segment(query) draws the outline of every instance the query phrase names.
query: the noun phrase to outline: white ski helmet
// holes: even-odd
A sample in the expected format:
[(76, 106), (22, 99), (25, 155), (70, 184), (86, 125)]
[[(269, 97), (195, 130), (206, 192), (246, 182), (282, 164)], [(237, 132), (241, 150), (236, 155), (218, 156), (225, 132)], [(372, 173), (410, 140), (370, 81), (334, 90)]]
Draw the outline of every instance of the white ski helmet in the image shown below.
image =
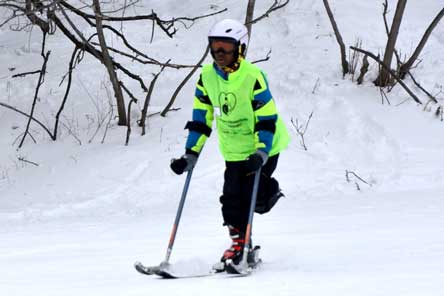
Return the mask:
[(248, 31), (245, 25), (244, 25), (238, 21), (231, 19), (225, 19), (220, 21), (213, 26), (210, 30), (208, 34), (208, 38), (210, 43), (214, 40), (223, 40), (230, 41), (236, 44), (240, 49), (239, 54), (243, 55), (245, 51), (248, 44)]

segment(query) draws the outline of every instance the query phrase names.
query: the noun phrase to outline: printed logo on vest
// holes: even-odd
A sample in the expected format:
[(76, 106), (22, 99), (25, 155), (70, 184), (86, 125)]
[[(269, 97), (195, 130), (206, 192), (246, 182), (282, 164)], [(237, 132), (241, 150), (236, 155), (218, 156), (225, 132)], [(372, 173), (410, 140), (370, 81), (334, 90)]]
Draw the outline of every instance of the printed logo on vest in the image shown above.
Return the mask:
[(223, 114), (227, 115), (227, 116), (231, 114), (231, 113), (235, 108), (237, 103), (237, 99), (235, 94), (230, 92), (230, 93), (221, 92), (218, 99), (219, 101), (219, 105)]

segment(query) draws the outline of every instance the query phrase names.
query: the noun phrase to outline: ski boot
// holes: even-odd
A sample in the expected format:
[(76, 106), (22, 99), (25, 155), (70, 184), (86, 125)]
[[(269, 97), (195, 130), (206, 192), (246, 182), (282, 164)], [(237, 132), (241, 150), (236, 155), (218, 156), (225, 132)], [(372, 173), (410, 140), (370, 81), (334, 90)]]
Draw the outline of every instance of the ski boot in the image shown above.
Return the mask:
[[(245, 234), (241, 232), (236, 228), (228, 224), (229, 233), (232, 240), (232, 244), (224, 253), (222, 257), (219, 262), (213, 265), (213, 270), (217, 273), (226, 271), (226, 267), (227, 261), (236, 264), (236, 265), (240, 263), (242, 259), (245, 243)], [(260, 246), (255, 246), (253, 249), (251, 240), (249, 244), (247, 259), (248, 266), (255, 267), (259, 261), (260, 263), (259, 254)]]

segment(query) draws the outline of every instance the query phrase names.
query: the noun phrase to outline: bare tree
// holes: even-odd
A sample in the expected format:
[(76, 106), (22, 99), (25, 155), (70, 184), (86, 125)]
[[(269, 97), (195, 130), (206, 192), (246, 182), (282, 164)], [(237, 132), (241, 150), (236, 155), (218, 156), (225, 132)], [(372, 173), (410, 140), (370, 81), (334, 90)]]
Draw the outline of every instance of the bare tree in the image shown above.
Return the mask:
[(174, 102), (181, 90), (191, 78), (204, 61), (209, 53), (210, 49), (209, 45), (208, 44), (204, 53), (196, 65), (186, 76), (176, 89), (167, 105), (166, 106), (161, 113), (160, 113), (162, 117), (165, 117), (167, 113), (171, 110), (171, 108), (174, 103)]
[(425, 32), (421, 40), (416, 48), (414, 52), (407, 62), (401, 66), (400, 70), (400, 74), (399, 74), (401, 78), (404, 78), (411, 68), (416, 60), (417, 60), (420, 54), (428, 40), (432, 32), (437, 25), (444, 16), (444, 6), (443, 8), (437, 15), (431, 23)]
[(364, 55), (362, 62), (362, 65), (360, 70), (360, 74), (357, 80), (357, 84), (359, 85), (363, 83), (365, 74), (368, 72), (369, 64), (367, 55)]
[(352, 46), (351, 49), (362, 53), (367, 56), (371, 57), (374, 60), (386, 71), (395, 79), (418, 104), (422, 104), (422, 103), (419, 99), (408, 87), (396, 74), (393, 70), (392, 70), (382, 61), (376, 56), (372, 53)]
[[(248, 32), (249, 40), (250, 40), (252, 32), (252, 25), (251, 21), (253, 20), (255, 3), (255, 0), (248, 0), (248, 3), (246, 16), (245, 23), (248, 30)], [(247, 45), (247, 50), (248, 48), (248, 43)], [(246, 52), (245, 50), (245, 54), (246, 56)]]
[[(137, 4), (138, 0), (124, 2), (116, 9), (105, 9), (109, 2), (98, 0), (87, 2), (72, 2), (64, 0), (0, 0), (0, 8), (10, 12), (4, 19), (0, 26), (10, 25), (10, 29), (18, 31), (36, 27), (50, 37), (57, 31), (75, 46), (69, 62), (68, 72), (64, 76), (60, 85), (67, 79), (65, 92), (55, 119), (54, 129), (52, 132), (36, 118), (33, 113), (29, 114), (5, 103), (0, 105), (28, 117), (28, 127), (31, 122), (39, 124), (45, 129), (52, 139), (56, 140), (59, 126), (59, 122), (70, 92), (73, 72), (85, 55), (89, 55), (105, 66), (107, 73), (112, 84), (118, 113), (118, 125), (130, 125), (124, 100), (124, 94), (131, 98), (128, 107), (138, 101), (134, 90), (124, 85), (122, 81), (128, 79), (137, 82), (141, 89), (146, 95), (142, 113), (143, 118), (139, 122), (144, 129), (147, 110), (156, 80), (165, 68), (172, 68), (176, 69), (191, 68), (191, 72), (187, 76), (180, 84), (173, 95), (170, 102), (161, 113), (163, 117), (169, 111), (174, 100), (180, 91), (207, 56), (208, 52), (208, 47), (200, 60), (196, 65), (187, 65), (170, 62), (162, 62), (147, 55), (141, 50), (135, 47), (123, 32), (122, 25), (128, 22), (151, 22), (151, 42), (154, 35), (154, 29), (157, 28), (169, 38), (173, 38), (178, 31), (178, 26), (189, 28), (199, 19), (210, 17), (227, 11), (227, 9), (193, 17), (174, 17), (170, 19), (163, 19), (153, 11), (148, 14), (137, 14), (135, 8), (132, 15), (128, 15), (128, 8)], [(161, 70), (154, 77), (149, 87), (145, 83), (145, 79), (125, 65), (128, 60), (144, 65), (152, 65), (159, 66)], [(254, 5), (255, 1), (249, 0), (249, 13), (246, 19), (246, 25), (251, 29), (252, 25), (267, 17), (273, 12), (287, 5), (290, 0), (275, 0), (267, 11), (253, 20)], [(44, 71), (38, 70), (17, 74), (17, 78), (33, 74), (41, 74), (38, 85), (42, 84)], [(119, 48), (112, 48), (106, 40), (110, 37), (116, 38), (124, 45)], [(86, 25), (95, 30), (90, 36), (86, 35), (87, 30), (79, 30)], [(120, 24), (120, 31), (112, 25), (116, 23)], [(265, 58), (258, 61), (268, 61), (270, 53)]]
[(350, 177), (351, 176), (353, 176), (354, 179), (356, 179), (354, 182), (355, 185), (357, 190), (360, 191), (361, 189), (358, 183), (358, 181), (359, 181), (371, 187), (373, 185), (362, 178), (354, 172), (352, 171), (346, 170), (345, 173), (345, 177), (347, 182), (349, 183), (353, 182), (352, 181)]
[[(394, 53), (399, 31), (407, 1), (408, 0), (398, 0), (397, 6), (392, 24), (389, 35), (384, 55), (383, 64), (389, 68), (391, 67), (391, 63)], [(390, 81), (390, 72), (386, 70), (386, 67), (383, 67), (379, 75), (375, 81), (374, 80), (375, 85), (384, 87), (388, 85)]]
[(338, 43), (340, 47), (343, 76), (345, 76), (348, 72), (349, 74), (349, 64), (347, 60), (345, 46), (342, 37), (340, 33), (332, 11), (328, 2), (328, 0), (323, 0), (323, 2), (330, 20), (332, 26)]
[[(20, 31), (36, 26), (46, 35), (52, 35), (59, 30), (75, 47), (69, 66), (68, 73), (62, 80), (68, 75), (68, 81), (64, 97), (57, 113), (53, 133), (41, 123), (52, 139), (56, 140), (60, 117), (69, 95), (72, 73), (75, 67), (86, 53), (92, 56), (105, 66), (113, 86), (114, 94), (117, 104), (119, 124), (124, 125), (128, 123), (122, 89), (122, 84), (117, 75), (119, 71), (124, 77), (137, 81), (144, 93), (149, 91), (142, 77), (125, 66), (125, 64), (111, 57), (109, 52), (113, 51), (118, 56), (144, 65), (148, 64), (159, 66), (163, 69), (166, 67), (178, 69), (195, 67), (195, 65), (184, 65), (167, 62), (163, 63), (144, 54), (129, 42), (124, 34), (113, 27), (112, 24), (118, 22), (122, 25), (127, 22), (146, 21), (152, 22), (152, 28), (151, 41), (154, 34), (154, 28), (157, 27), (171, 39), (176, 33), (178, 25), (188, 28), (192, 26), (197, 20), (224, 12), (228, 9), (223, 9), (209, 14), (192, 17), (177, 17), (167, 20), (160, 18), (153, 10), (150, 14), (142, 15), (125, 15), (128, 8), (137, 4), (137, 0), (123, 3), (120, 8), (106, 11), (100, 6), (110, 4), (98, 0), (94, 0), (92, 4), (86, 4), (78, 7), (63, 0), (47, 0), (43, 1), (29, 0), (0, 0), (0, 8), (10, 11), (10, 15), (6, 17), (4, 21), (0, 23), (0, 27), (9, 24), (12, 30)], [(123, 50), (114, 49), (107, 44), (105, 37), (105, 31), (121, 40), (125, 46)], [(1, 106), (8, 108), (28, 117), (28, 127), (30, 122), (40, 123), (32, 113), (28, 114), (2, 102)], [(84, 36), (79, 27), (86, 24), (95, 29), (95, 33), (90, 36)], [(33, 74), (41, 74), (38, 85), (43, 83), (44, 71), (40, 70), (17, 74), (16, 77), (21, 77)], [(137, 101), (131, 89), (124, 89), (133, 102)], [(98, 42), (93, 42), (97, 38)]]
[(154, 89), (155, 84), (158, 78), (165, 68), (165, 66), (161, 68), (161, 70), (156, 74), (155, 74), (150, 84), (149, 89), (146, 96), (143, 108), (142, 107), (141, 118), (138, 122), (138, 126), (142, 127), (142, 135), (145, 135), (146, 131), (146, 124), (145, 124), (148, 113), (148, 109), (151, 98), (152, 93)]
[(99, 0), (93, 0), (96, 23), (96, 27), (99, 41), (102, 52), (102, 63), (104, 63), (111, 81), (113, 87), (117, 105), (118, 116), (119, 120), (118, 125), (125, 125), (127, 121), (125, 111), (125, 102), (123, 96), (122, 90), (117, 76), (113, 62), (109, 54), (103, 30), (103, 25), (102, 23), (103, 17), (100, 6)]
[[(418, 82), (410, 71), (410, 67), (407, 71), (408, 76), (409, 75), (416, 86), (427, 95), (432, 102), (437, 103), (437, 101), (435, 97), (428, 91)], [(400, 57), (395, 47), (394, 52), (394, 54), (396, 58), (397, 62), (397, 74), (400, 80), (405, 78), (405, 72), (403, 75), (403, 65)], [(383, 18), (387, 36), (391, 35), (390, 34), (390, 30), (388, 24), (387, 17), (386, 17), (388, 9), (388, 2), (389, 1), (385, 0), (383, 4)], [(383, 89), (381, 87), (380, 91), (383, 96), (388, 100), (388, 99)], [(437, 19), (439, 20), (438, 16), (431, 24), (436, 23)], [(431, 34), (431, 29), (430, 32)]]
[(256, 23), (260, 21), (265, 18), (269, 17), (272, 12), (279, 10), (283, 8), (288, 4), (290, 0), (274, 0), (273, 4), (267, 9), (267, 11), (258, 17), (253, 19), (252, 21), (245, 25), (247, 25), (247, 26), (251, 24), (251, 25)]
[(307, 131), (309, 123), (313, 115), (313, 111), (312, 111), (309, 116), (307, 122), (305, 123), (305, 127), (303, 124), (299, 124), (298, 119), (294, 122), (292, 117), (291, 122), (295, 129), (297, 133), (301, 138), (301, 144), (305, 151), (307, 151), (308, 150), (306, 145), (305, 142), (305, 134)]
[(51, 51), (49, 51), (45, 53), (46, 37), (47, 33), (43, 31), (43, 39), (42, 44), (41, 55), (43, 58), (43, 62), (42, 66), (38, 80), (31, 109), (30, 115), (28, 119), (25, 131), (18, 147), (21, 148), (24, 143), (25, 140), (27, 135), (29, 134), (29, 130), (32, 119), (38, 98), (39, 91), (44, 81), (45, 73), (46, 75), (47, 62), (48, 62)]

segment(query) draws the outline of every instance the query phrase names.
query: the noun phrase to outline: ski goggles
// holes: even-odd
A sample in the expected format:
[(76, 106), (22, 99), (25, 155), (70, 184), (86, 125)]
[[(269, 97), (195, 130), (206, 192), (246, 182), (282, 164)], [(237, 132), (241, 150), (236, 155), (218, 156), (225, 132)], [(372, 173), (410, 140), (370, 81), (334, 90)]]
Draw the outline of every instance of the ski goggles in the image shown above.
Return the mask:
[(232, 39), (222, 38), (217, 38), (211, 37), (210, 39), (209, 37), (210, 44), (210, 48), (212, 55), (218, 54), (229, 55), (235, 53), (237, 47), (235, 41), (234, 43)]
[(226, 55), (230, 55), (234, 53), (234, 49), (232, 50), (227, 50), (221, 47), (220, 47), (216, 49), (211, 48), (211, 51), (212, 55), (217, 55), (221, 54)]

